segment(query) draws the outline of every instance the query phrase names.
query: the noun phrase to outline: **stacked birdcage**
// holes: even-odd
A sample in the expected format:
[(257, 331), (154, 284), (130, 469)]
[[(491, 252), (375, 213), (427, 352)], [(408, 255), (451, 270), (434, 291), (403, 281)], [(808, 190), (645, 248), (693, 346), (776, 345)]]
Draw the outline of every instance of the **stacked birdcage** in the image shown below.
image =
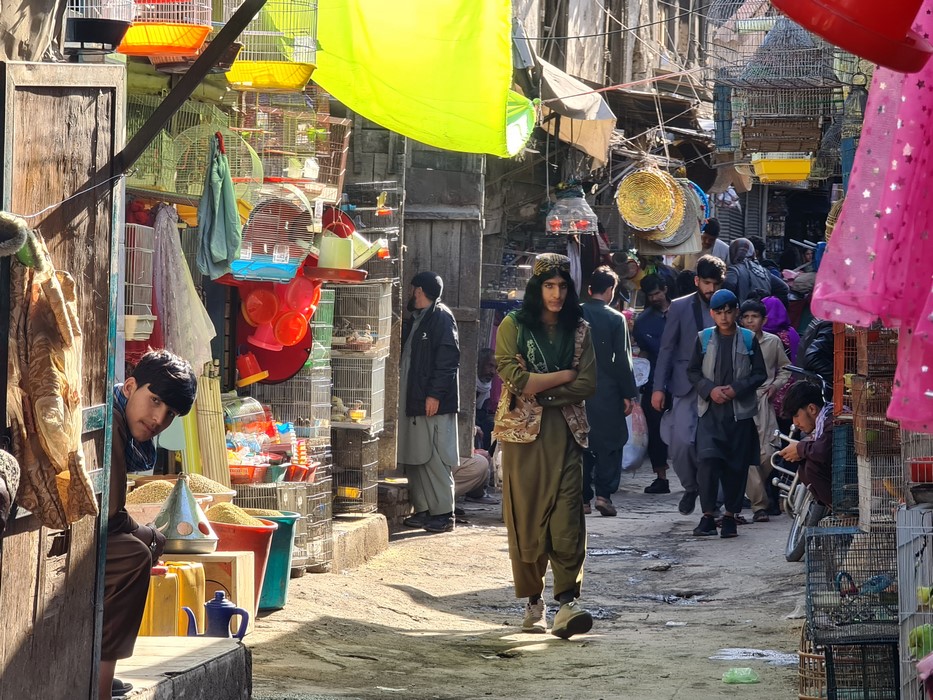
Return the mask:
[(356, 357), (333, 354), (332, 362), (333, 386), (331, 400), (331, 428), (349, 428), (367, 431), (374, 435), (380, 433), (384, 425), (385, 408), (386, 356), (376, 357)]
[[(306, 86), (315, 67), (317, 4), (315, 0), (268, 0), (240, 36), (243, 48), (226, 75), (229, 83), (238, 90), (282, 91), (289, 92), (300, 90)], [(229, 21), (241, 4), (241, 0), (223, 0), (223, 12), (225, 21)]]
[(299, 185), (307, 181), (316, 181), (320, 173), (316, 157), (329, 135), (327, 128), (320, 126), (315, 87), (300, 92), (284, 93), (249, 92), (241, 94), (239, 130), (260, 155), (266, 180), (270, 182), (287, 182)]
[(922, 686), (917, 676), (916, 663), (933, 651), (933, 510), (926, 508), (903, 508), (898, 510), (896, 525), (899, 604), (901, 698), (922, 698)]
[(335, 428), (332, 432), (332, 439), (334, 462), (333, 475), (334, 513), (367, 513), (375, 511), (378, 505), (378, 439), (362, 431)]
[(125, 224), (125, 251), (124, 324), (125, 338), (129, 341), (146, 341), (151, 335), (156, 317), (153, 313), (153, 272), (155, 232), (152, 227), (139, 224)]
[(212, 140), (226, 157), (236, 198), (252, 205), (256, 202), (264, 177), (263, 165), (257, 153), (239, 134), (220, 123), (205, 122), (184, 130), (174, 138), (176, 171), (175, 192), (199, 199), (203, 192), (210, 159)]
[(306, 531), (303, 535), (308, 561), (307, 567), (309, 571), (321, 573), (329, 571), (333, 558), (333, 479), (330, 464), (319, 463), (314, 482), (308, 484), (307, 498), (308, 514)]
[(352, 285), (340, 285), (336, 290), (334, 313), (334, 332), (332, 340), (332, 349), (335, 356), (376, 358), (388, 355), (391, 338), (392, 308), (391, 300), (392, 282), (381, 281)]
[(254, 383), (243, 389), (251, 396), (264, 405), (269, 405), (276, 420), (283, 422), (290, 422), (294, 427), (297, 438), (317, 440), (321, 437), (329, 437), (330, 423), (329, 411), (321, 410), (329, 408), (330, 385), (327, 377), (321, 377), (310, 365), (306, 365), (292, 378), (277, 384)]
[(858, 459), (855, 452), (854, 441), (854, 427), (851, 415), (842, 414), (834, 420), (832, 455), (832, 512), (837, 515), (859, 514), (859, 480)]
[(852, 405), (851, 396), (851, 377), (857, 373), (857, 343), (855, 327), (846, 324), (835, 322), (833, 326), (834, 342), (833, 397), (834, 408), (836, 415), (846, 412), (851, 412)]
[(381, 240), (386, 244), (386, 254), (378, 254), (361, 265), (360, 269), (367, 270), (367, 280), (397, 280), (400, 275), (401, 231), (402, 218), (401, 214), (402, 192), (399, 182), (394, 181), (352, 183), (345, 186), (341, 206), (353, 220), (357, 233), (371, 245)]
[(310, 509), (309, 484), (303, 483), (284, 483), (242, 484), (234, 484), (232, 488), (237, 492), (234, 498), (235, 504), (243, 508), (270, 509), (297, 513), (299, 517), (295, 524), (295, 542), (293, 546), (292, 569), (300, 569), (309, 565), (309, 557), (306, 545), (308, 525), (314, 516)]
[(835, 700), (899, 700), (899, 696), (898, 647), (896, 642), (831, 645), (826, 648), (827, 698)]
[(533, 260), (531, 255), (517, 254), (511, 251), (504, 251), (500, 264), (483, 263), (482, 272), (482, 298), (495, 301), (518, 300), (523, 299), (526, 286), (531, 276)]
[(806, 588), (807, 622), (813, 643), (825, 645), (896, 642), (898, 634), (898, 584), (895, 534), (893, 530), (866, 532), (854, 527), (820, 528), (809, 528), (806, 534)]
[(211, 3), (206, 0), (135, 0), (131, 26), (116, 51), (127, 55), (146, 57), (156, 55), (176, 55), (189, 56), (200, 49), (211, 30)]

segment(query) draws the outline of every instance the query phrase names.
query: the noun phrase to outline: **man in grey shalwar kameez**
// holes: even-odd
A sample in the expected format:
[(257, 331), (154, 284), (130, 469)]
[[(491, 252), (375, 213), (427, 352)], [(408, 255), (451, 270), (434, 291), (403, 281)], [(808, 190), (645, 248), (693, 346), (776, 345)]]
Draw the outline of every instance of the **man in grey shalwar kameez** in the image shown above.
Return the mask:
[(403, 522), (410, 527), (421, 527), (430, 532), (445, 532), (453, 529), (454, 485), (452, 470), (459, 462), (457, 415), (459, 408), (459, 344), (456, 322), (450, 309), (439, 301), (443, 288), (443, 280), (433, 272), (421, 272), (413, 278), (408, 306), (411, 316), (404, 324), (401, 364), (398, 439), (398, 461), (408, 477), (410, 498), (415, 513)]

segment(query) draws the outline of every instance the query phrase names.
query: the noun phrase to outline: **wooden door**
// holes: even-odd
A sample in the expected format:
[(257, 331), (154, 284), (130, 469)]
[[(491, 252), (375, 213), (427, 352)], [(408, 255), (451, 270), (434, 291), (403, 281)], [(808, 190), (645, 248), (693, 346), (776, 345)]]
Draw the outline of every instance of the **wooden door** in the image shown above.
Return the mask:
[[(31, 217), (28, 222), (44, 236), (56, 268), (71, 272), (78, 284), (80, 320), (84, 334), (83, 391), (86, 466), (93, 476), (96, 490), (107, 496), (110, 444), (110, 395), (114, 374), (116, 264), (114, 187), (120, 184), (107, 169), (124, 142), (124, 70), (120, 66), (0, 63), (0, 103), (3, 111), (2, 170), (2, 209)], [(28, 698), (95, 698), (96, 661), (100, 642), (101, 596), (98, 583), (102, 568), (98, 542), (107, 519), (87, 517), (63, 531), (49, 530), (27, 514), (12, 522), (0, 546), (0, 700)], [(104, 184), (75, 197), (96, 181)], [(0, 294), (9, 295), (8, 286), (0, 288)]]

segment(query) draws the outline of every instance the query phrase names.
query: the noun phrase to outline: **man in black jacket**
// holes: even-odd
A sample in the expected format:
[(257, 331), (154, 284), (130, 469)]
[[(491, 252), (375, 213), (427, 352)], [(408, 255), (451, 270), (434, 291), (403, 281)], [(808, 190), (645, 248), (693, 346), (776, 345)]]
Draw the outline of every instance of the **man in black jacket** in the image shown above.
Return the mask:
[(398, 461), (408, 476), (410, 497), (415, 513), (403, 522), (410, 527), (420, 527), (430, 532), (447, 532), (453, 528), (454, 495), (453, 467), (459, 463), (457, 424), (460, 352), (456, 322), (450, 309), (439, 301), (443, 288), (443, 280), (434, 272), (420, 272), (412, 280), (408, 306), (411, 316), (403, 326), (403, 347), (400, 371), (400, 416), (398, 432)]

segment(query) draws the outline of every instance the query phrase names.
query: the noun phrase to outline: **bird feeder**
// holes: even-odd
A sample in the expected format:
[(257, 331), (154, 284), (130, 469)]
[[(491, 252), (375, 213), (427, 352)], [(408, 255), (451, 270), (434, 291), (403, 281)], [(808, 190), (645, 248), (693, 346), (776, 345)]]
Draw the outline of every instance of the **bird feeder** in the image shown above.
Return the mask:
[(66, 13), (65, 50), (70, 53), (97, 52), (112, 52), (121, 42), (131, 23), (134, 5), (133, 0), (69, 0)]
[(545, 223), (547, 233), (552, 235), (563, 234), (596, 234), (598, 229), (598, 223), (596, 215), (584, 197), (582, 187), (575, 183), (562, 183), (557, 186), (556, 200), (548, 212)]
[(171, 0), (164, 2), (137, 0), (133, 3), (133, 23), (116, 51), (129, 56), (190, 56), (196, 54), (202, 46), (211, 30), (211, 4), (202, 0)]
[[(269, 0), (241, 34), (240, 39), (244, 47), (225, 76), (234, 89), (289, 92), (302, 90), (307, 84), (315, 67), (317, 0)], [(224, 0), (224, 19), (229, 20), (242, 3), (238, 0)]]

